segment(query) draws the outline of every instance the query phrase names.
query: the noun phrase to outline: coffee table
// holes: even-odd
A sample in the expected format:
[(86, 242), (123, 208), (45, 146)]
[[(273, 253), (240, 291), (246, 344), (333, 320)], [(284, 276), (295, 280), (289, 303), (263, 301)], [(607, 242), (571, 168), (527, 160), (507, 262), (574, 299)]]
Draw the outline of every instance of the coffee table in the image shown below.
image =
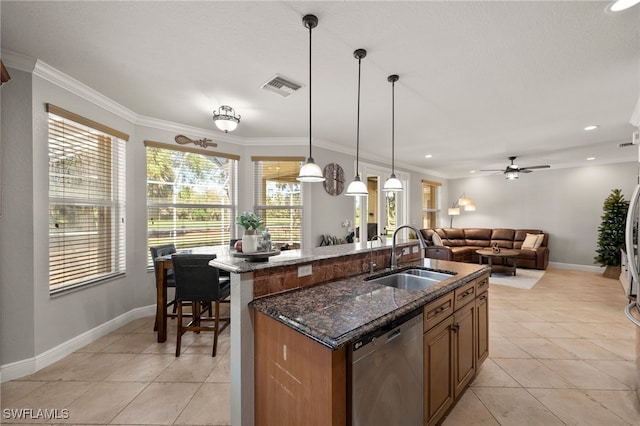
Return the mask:
[[(505, 270), (513, 274), (513, 276), (516, 276), (516, 257), (520, 254), (520, 250), (506, 249), (502, 249), (498, 252), (496, 252), (492, 249), (480, 249), (475, 251), (479, 256), (479, 264), (483, 264), (483, 257), (487, 257), (487, 263), (491, 270), (490, 276), (494, 271), (496, 271), (499, 269)], [(503, 265), (493, 265), (493, 259), (502, 257), (503, 261)], [(512, 265), (507, 265), (506, 259), (512, 259)]]

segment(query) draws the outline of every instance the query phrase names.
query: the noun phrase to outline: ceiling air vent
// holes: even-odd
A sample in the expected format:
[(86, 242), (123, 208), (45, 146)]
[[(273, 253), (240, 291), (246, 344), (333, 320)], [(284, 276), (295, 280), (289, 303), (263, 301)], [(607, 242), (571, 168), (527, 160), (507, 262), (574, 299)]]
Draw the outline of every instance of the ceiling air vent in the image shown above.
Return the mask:
[(266, 90), (277, 94), (284, 97), (287, 97), (302, 87), (303, 86), (290, 80), (280, 75), (275, 75), (260, 87)]

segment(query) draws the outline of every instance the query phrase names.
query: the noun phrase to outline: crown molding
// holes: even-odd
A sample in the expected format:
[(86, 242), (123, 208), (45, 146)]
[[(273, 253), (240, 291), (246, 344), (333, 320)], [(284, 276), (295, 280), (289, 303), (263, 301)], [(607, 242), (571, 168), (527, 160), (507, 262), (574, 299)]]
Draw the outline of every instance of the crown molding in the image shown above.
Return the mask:
[[(178, 123), (140, 115), (42, 61), (10, 51), (2, 50), (2, 59), (8, 67), (31, 73), (52, 83), (120, 117), (139, 126), (179, 133), (188, 133), (194, 137), (208, 138), (220, 142), (243, 146), (306, 146), (308, 142), (308, 137), (291, 137), (245, 138), (231, 135), (213, 130), (190, 126)], [(355, 156), (355, 150), (320, 138), (315, 138), (311, 141), (317, 147), (348, 155)], [(409, 165), (396, 162), (396, 167), (402, 169), (444, 178), (441, 174)], [(380, 163), (380, 157), (366, 152), (359, 155), (363, 159)]]
[(137, 123), (138, 115), (134, 112), (75, 79), (63, 73), (51, 66), (37, 59), (33, 74), (61, 87), (82, 98), (124, 119), (133, 123)]
[(34, 69), (36, 64), (36, 60), (30, 57), (10, 51), (6, 50), (2, 50), (1, 53), (3, 62), (5, 66), (29, 73), (32, 73)]

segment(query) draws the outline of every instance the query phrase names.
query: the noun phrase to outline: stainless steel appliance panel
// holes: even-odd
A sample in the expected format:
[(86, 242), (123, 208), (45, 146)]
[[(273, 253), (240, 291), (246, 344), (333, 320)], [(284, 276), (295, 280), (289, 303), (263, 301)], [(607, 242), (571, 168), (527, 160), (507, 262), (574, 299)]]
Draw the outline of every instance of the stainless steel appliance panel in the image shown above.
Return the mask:
[(351, 409), (351, 424), (355, 426), (423, 425), (423, 316), (421, 310), (409, 315), (375, 332), (366, 335), (350, 345), (351, 367), (350, 385)]

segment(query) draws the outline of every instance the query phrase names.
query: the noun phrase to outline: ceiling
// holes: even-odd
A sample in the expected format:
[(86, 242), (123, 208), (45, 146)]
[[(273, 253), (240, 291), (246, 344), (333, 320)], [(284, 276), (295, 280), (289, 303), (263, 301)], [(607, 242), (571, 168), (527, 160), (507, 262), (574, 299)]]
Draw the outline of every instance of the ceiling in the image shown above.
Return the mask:
[[(616, 14), (604, 11), (609, 2), (593, 1), (516, 1), (430, 2), (426, 1), (252, 2), (232, 1), (44, 2), (0, 1), (2, 50), (36, 58), (83, 83), (139, 115), (215, 131), (210, 113), (224, 103), (233, 107), (243, 118), (233, 135), (253, 142), (278, 138), (308, 141), (308, 30), (302, 25), (302, 16), (311, 12), (319, 17), (319, 26), (313, 30), (313, 143), (355, 153), (358, 67), (352, 51), (362, 47), (369, 53), (362, 61), (360, 147), (362, 158), (391, 162), (391, 86), (386, 76), (398, 73), (395, 93), (396, 165), (448, 178), (467, 177), (471, 170), (504, 168), (513, 154), (521, 167), (548, 163), (553, 168), (587, 165), (586, 157), (596, 157), (595, 164), (636, 160), (637, 150), (617, 146), (630, 140), (634, 128), (629, 122), (640, 93), (640, 5)], [(277, 73), (305, 86), (285, 99), (259, 87)], [(583, 128), (594, 123), (600, 128), (587, 133)]]

